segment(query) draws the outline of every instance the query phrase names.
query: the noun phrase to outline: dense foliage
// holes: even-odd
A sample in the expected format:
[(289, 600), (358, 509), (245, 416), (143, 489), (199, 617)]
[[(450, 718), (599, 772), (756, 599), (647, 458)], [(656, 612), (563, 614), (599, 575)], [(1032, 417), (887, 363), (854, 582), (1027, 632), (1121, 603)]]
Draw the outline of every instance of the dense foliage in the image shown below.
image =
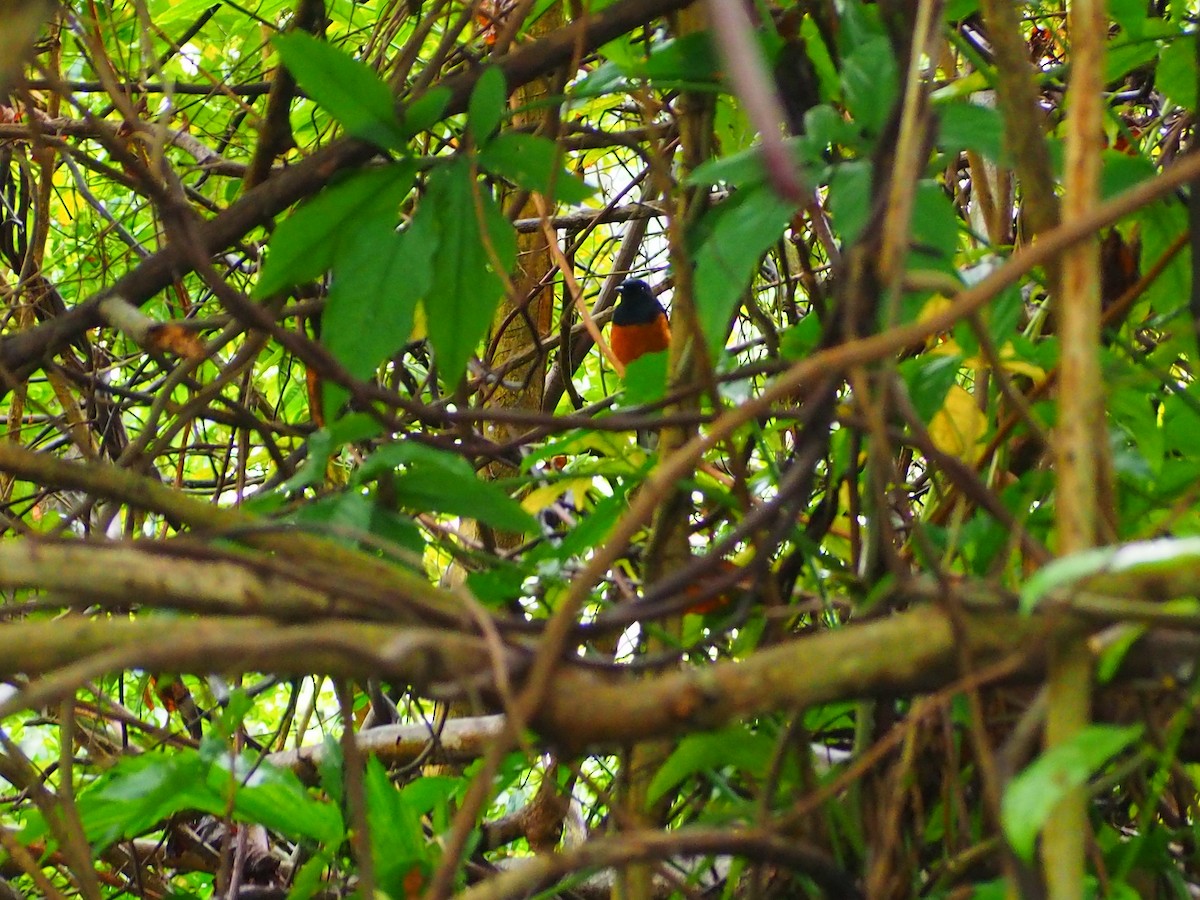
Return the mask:
[[(7, 782), (0, 828), (0, 896), (169, 897), (1187, 897), (1199, 888), (1194, 665), (1200, 609), (1200, 393), (1193, 384), (1200, 310), (1190, 225), (1198, 205), (1196, 8), (1173, 0), (1045, 0), (249, 0), (13, 0), (0, 6), (0, 611), (0, 773)], [(671, 347), (622, 364), (609, 348), (609, 319), (625, 279), (645, 279), (671, 314)]]

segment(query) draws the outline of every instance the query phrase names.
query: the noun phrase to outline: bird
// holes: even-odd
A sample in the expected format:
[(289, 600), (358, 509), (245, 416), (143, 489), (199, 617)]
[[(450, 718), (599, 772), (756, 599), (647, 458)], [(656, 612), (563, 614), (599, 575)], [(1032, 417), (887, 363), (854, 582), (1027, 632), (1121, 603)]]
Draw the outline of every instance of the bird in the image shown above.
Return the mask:
[(613, 354), (622, 365), (626, 366), (647, 353), (658, 352), (668, 349), (671, 338), (671, 332), (666, 312), (656, 298), (648, 283), (640, 279), (628, 279), (619, 286), (619, 301), (612, 318), (609, 341)]

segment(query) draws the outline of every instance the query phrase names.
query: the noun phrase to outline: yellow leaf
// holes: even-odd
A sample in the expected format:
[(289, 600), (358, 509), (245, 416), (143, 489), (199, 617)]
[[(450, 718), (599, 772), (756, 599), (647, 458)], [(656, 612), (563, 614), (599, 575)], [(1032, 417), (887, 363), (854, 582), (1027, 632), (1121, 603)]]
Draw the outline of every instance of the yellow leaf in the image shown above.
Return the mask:
[[(1028, 377), (1038, 383), (1045, 378), (1045, 369), (1017, 357), (1010, 341), (999, 352), (1001, 366), (1005, 371)], [(981, 356), (974, 356), (964, 360), (964, 365), (970, 368), (988, 368), (989, 364)]]
[(413, 321), (413, 327), (409, 339), (412, 342), (423, 340), (427, 337), (426, 317), (423, 303), (417, 305), (414, 310)]
[(939, 294), (935, 294), (930, 296), (923, 306), (918, 316), (918, 321), (923, 322), (936, 315), (953, 304), (951, 300), (943, 295)]
[(589, 476), (558, 481), (537, 487), (524, 496), (521, 501), (522, 508), (533, 516), (549, 507), (565, 494), (570, 495), (571, 504), (577, 508), (582, 507), (585, 494), (592, 487), (592, 480)]
[(960, 386), (955, 385), (950, 388), (942, 407), (934, 416), (929, 425), (929, 432), (935, 446), (944, 453), (968, 461), (973, 461), (979, 452), (981, 439), (986, 431), (987, 419), (979, 409), (974, 398)]

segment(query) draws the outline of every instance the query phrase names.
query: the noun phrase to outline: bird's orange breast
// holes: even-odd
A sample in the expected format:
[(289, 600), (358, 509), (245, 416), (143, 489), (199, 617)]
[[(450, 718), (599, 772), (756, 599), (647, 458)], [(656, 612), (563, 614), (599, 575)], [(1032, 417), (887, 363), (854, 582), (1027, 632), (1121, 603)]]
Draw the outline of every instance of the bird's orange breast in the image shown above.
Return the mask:
[(609, 340), (613, 353), (623, 365), (627, 365), (647, 353), (663, 351), (669, 347), (671, 336), (668, 320), (665, 313), (650, 323), (640, 324), (611, 325)]

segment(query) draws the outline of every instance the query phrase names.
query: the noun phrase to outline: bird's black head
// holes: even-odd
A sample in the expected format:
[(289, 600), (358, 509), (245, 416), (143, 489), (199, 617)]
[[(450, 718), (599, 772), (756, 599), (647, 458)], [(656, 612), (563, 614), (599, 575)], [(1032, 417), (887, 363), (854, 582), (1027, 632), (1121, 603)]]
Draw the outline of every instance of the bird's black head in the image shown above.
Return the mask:
[(620, 300), (614, 312), (612, 323), (618, 325), (628, 325), (649, 324), (665, 313), (647, 282), (640, 279), (630, 279), (623, 282), (619, 288)]

